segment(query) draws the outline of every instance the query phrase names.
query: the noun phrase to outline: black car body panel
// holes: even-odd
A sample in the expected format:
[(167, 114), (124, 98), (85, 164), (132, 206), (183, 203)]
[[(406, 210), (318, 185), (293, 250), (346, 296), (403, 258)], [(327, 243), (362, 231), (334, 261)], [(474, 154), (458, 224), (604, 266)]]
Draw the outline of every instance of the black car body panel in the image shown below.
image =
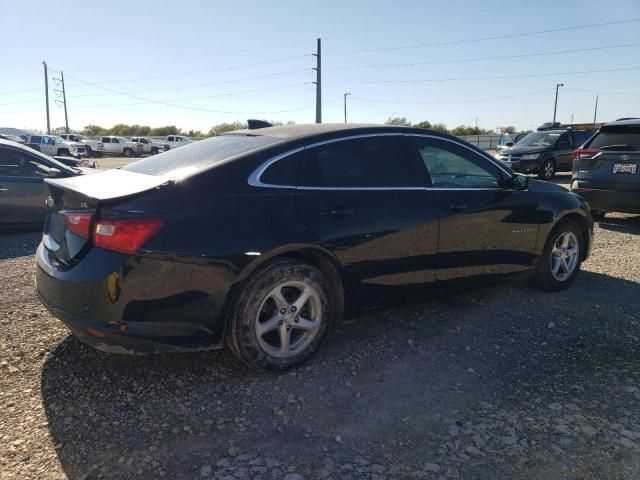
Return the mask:
[[(416, 301), (438, 293), (531, 271), (536, 265), (548, 233), (562, 216), (572, 215), (585, 231), (585, 240), (590, 244), (592, 221), (582, 198), (529, 179), (527, 189), (511, 188), (511, 174), (484, 152), (449, 135), (410, 128), (316, 125), (271, 128), (235, 133), (246, 152), (236, 152), (233, 140), (223, 146), (232, 152), (228, 158), (206, 153), (221, 140), (206, 140), (164, 153), (135, 163), (115, 173), (103, 173), (78, 181), (74, 179), (47, 182), (54, 201), (37, 254), (37, 289), (42, 302), (83, 340), (105, 350), (133, 353), (188, 350), (219, 347), (223, 344), (228, 316), (239, 291), (255, 271), (276, 257), (286, 256), (311, 262), (323, 271), (340, 294), (335, 301), (348, 317), (406, 300)], [(406, 165), (406, 177), (394, 179), (396, 186), (325, 187), (313, 184), (315, 172), (329, 154), (338, 155), (332, 148), (373, 148), (377, 141), (381, 148), (392, 145), (390, 152), (397, 170)], [(94, 215), (94, 221), (160, 217), (165, 225), (136, 252), (128, 255), (95, 247), (91, 238), (81, 238), (63, 226), (66, 212), (83, 212)], [(466, 154), (476, 162), (486, 162), (496, 186), (483, 188), (440, 188), (437, 182), (455, 182), (457, 178), (426, 171), (416, 139), (424, 143), (423, 148), (452, 148), (446, 155)], [(197, 166), (186, 174), (178, 159), (191, 157)], [(348, 152), (343, 152), (342, 166), (358, 170)], [(249, 138), (267, 136), (253, 145)], [(336, 172), (324, 169), (321, 174), (331, 176)], [(162, 166), (175, 163), (171, 171)], [(145, 174), (147, 168), (160, 174)]]
[(579, 150), (574, 153), (571, 190), (586, 198), (593, 209), (601, 211), (616, 211), (626, 213), (640, 213), (640, 119), (627, 119), (606, 124)]

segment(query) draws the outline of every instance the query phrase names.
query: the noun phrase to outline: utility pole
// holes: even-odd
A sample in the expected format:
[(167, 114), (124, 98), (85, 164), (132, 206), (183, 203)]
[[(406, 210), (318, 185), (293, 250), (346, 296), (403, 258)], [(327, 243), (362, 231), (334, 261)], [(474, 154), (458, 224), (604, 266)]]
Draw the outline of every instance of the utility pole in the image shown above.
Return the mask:
[(44, 70), (45, 88), (46, 109), (47, 127), (47, 134), (50, 134), (50, 124), (49, 101), (48, 80), (47, 65), (45, 61), (43, 61)]
[(347, 122), (347, 96), (351, 95), (350, 91), (346, 93), (344, 93), (344, 119), (345, 125)]
[(554, 108), (553, 123), (557, 122), (556, 121), (557, 104), (558, 100), (558, 93), (559, 87), (563, 87), (565, 85), (562, 83), (560, 83), (556, 85), (556, 90)]
[(594, 128), (596, 124), (597, 111), (598, 105), (598, 93), (596, 96), (594, 112), (594, 116), (593, 120)]
[(319, 37), (317, 40), (317, 53), (313, 55), (315, 56), (317, 61), (315, 71), (316, 69), (317, 77), (316, 82), (312, 82), (316, 84), (316, 123), (322, 123), (321, 98), (321, 40)]
[[(53, 78), (55, 85), (61, 85), (62, 90), (58, 90), (54, 88), (54, 93), (58, 96), (62, 95), (63, 99), (62, 104), (64, 108), (65, 118), (65, 129), (66, 133), (69, 133), (68, 118), (67, 112), (66, 95), (63, 72), (60, 70), (60, 78)], [(60, 106), (60, 102), (57, 100), (55, 100), (56, 105)]]

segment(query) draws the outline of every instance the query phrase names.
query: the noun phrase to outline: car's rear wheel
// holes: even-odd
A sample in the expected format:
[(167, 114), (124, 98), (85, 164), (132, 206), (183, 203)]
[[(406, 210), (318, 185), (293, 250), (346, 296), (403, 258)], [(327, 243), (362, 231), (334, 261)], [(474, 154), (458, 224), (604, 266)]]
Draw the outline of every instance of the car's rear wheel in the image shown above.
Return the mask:
[(554, 227), (546, 242), (536, 275), (536, 285), (540, 288), (547, 291), (555, 291), (564, 290), (572, 284), (577, 276), (581, 265), (582, 253), (584, 246), (584, 241), (579, 228), (572, 220), (564, 220)]
[(158, 148), (156, 147), (152, 147), (151, 152), (152, 155), (156, 155), (158, 152)]
[(235, 303), (227, 333), (227, 342), (234, 353), (245, 363), (253, 368), (263, 370), (284, 370), (300, 364), (309, 358), (317, 349), (329, 330), (332, 320), (332, 310), (328, 285), (322, 273), (312, 265), (290, 259), (278, 259), (259, 270), (246, 284)]
[(70, 156), (70, 153), (68, 149), (58, 149), (57, 152), (57, 156)]
[(129, 148), (125, 148), (123, 151), (124, 156), (127, 157), (132, 157), (133, 153), (133, 151)]
[(551, 159), (547, 159), (542, 164), (538, 173), (539, 178), (543, 180), (550, 180), (555, 174), (555, 164)]

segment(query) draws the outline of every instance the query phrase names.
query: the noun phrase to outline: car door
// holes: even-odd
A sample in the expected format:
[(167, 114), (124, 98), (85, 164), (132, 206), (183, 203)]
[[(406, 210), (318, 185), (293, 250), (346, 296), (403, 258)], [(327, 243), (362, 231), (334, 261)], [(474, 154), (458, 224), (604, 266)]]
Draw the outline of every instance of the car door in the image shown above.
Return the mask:
[(558, 139), (554, 147), (554, 156), (557, 162), (557, 166), (556, 171), (566, 171), (571, 170), (573, 143), (573, 135), (569, 132), (564, 132)]
[(46, 214), (46, 209), (44, 201), (44, 189), (43, 180), (47, 175), (48, 167), (39, 158), (24, 151), (0, 146), (0, 224), (4, 226), (13, 225), (39, 224), (44, 221)]
[(508, 187), (509, 173), (486, 156), (461, 142), (434, 136), (412, 136), (412, 145), (428, 175), (427, 192), (431, 194), (429, 198), (438, 213), (440, 227), (439, 232), (436, 279), (442, 282), (465, 280), (471, 281), (482, 280), (486, 277), (523, 271), (533, 267), (539, 218), (536, 198), (527, 190), (515, 190)]
[(343, 266), (360, 306), (375, 307), (396, 302), (408, 295), (419, 295), (435, 283), (435, 256), (437, 251), (438, 223), (436, 210), (425, 199), (425, 190), (418, 177), (417, 166), (408, 153), (402, 135), (370, 135), (334, 140), (310, 147), (305, 150), (303, 166), (296, 192), (296, 208), (309, 229), (317, 236), (319, 243), (332, 252)]

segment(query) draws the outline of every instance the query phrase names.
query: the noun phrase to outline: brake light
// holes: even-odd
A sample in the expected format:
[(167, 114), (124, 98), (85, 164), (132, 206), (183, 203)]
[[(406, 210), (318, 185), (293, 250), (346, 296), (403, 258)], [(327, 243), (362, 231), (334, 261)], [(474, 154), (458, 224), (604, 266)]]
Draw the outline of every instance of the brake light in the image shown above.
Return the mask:
[(73, 233), (84, 238), (90, 238), (90, 232), (91, 222), (93, 217), (93, 213), (75, 213), (71, 212), (64, 215), (67, 228)]
[(94, 245), (106, 249), (128, 254), (132, 254), (139, 250), (144, 244), (164, 226), (164, 220), (160, 219), (154, 219), (142, 218), (140, 219), (104, 220), (100, 220), (96, 223), (94, 231)]
[(572, 152), (572, 156), (573, 160), (579, 160), (588, 159), (592, 158), (595, 154), (599, 153), (601, 151), (598, 149), (577, 149)]

